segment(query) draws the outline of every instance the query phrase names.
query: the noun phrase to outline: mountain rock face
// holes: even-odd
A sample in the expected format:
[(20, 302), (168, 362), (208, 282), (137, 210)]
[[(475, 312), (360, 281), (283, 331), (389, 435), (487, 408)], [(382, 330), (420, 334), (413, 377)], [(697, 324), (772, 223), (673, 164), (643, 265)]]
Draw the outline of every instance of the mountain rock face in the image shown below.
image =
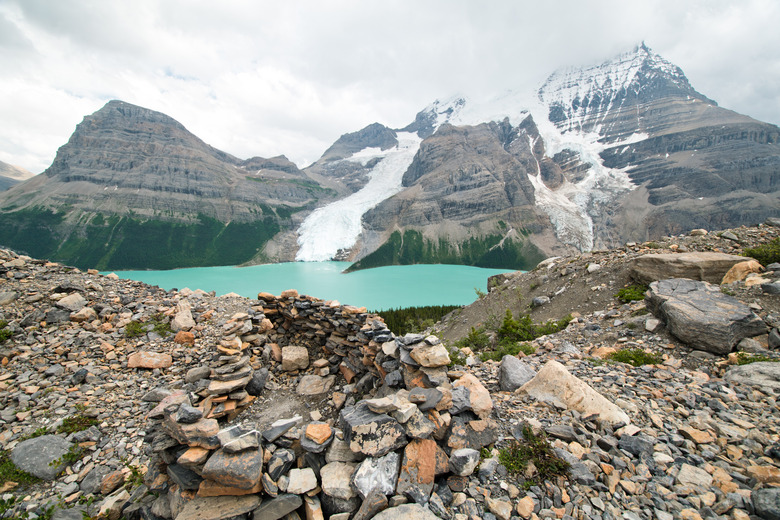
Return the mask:
[(402, 177), (403, 188), (367, 211), (362, 218), (362, 232), (351, 251), (357, 267), (426, 261), (450, 261), (521, 268), (536, 263), (539, 258), (574, 250), (584, 251), (688, 231), (695, 228), (721, 228), (752, 224), (777, 216), (780, 205), (780, 128), (722, 108), (692, 87), (681, 69), (642, 45), (632, 51), (595, 66), (554, 72), (532, 97), (512, 92), (480, 105), (460, 97), (434, 103), (419, 113), (412, 123), (400, 131), (415, 132), (424, 140)]
[(294, 213), (315, 206), (320, 198), (329, 196), (332, 192), (311, 179), (284, 157), (265, 159), (257, 157), (243, 161), (209, 146), (186, 130), (181, 124), (164, 114), (119, 101), (111, 101), (100, 110), (84, 118), (66, 144), (60, 148), (52, 165), (40, 175), (2, 194), (0, 198), (0, 217), (6, 224), (0, 234), (0, 242), (29, 252), (85, 266), (107, 268), (155, 267), (244, 262), (257, 255), (264, 243), (282, 230), (295, 226)]

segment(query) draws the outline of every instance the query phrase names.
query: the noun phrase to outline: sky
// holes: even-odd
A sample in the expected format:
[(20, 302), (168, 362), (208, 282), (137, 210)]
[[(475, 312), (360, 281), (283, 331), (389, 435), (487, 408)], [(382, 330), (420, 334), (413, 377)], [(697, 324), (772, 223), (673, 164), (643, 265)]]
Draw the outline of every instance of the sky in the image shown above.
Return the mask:
[(479, 100), (510, 90), (533, 91), (557, 68), (595, 64), (628, 50), (643, 41), (654, 51), (681, 67), (697, 90), (727, 108), (780, 125), (780, 3), (775, 0), (643, 0), (477, 1), (455, 0), (219, 0), (0, 0), (0, 160), (38, 173), (47, 168), (83, 117), (100, 109), (109, 100), (118, 99), (168, 114), (210, 145), (241, 158), (285, 155), (302, 168), (316, 160), (339, 136), (378, 121), (394, 129), (406, 126), (428, 103), (458, 94)]

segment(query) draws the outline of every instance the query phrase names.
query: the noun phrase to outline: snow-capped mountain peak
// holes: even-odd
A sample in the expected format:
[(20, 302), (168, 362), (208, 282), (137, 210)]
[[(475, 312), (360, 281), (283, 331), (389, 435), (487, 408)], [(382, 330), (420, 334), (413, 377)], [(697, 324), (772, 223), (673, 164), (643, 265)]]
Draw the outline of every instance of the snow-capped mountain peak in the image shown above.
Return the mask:
[(604, 134), (608, 129), (600, 125), (606, 118), (629, 106), (667, 96), (687, 96), (710, 101), (694, 90), (680, 68), (652, 51), (643, 42), (631, 51), (617, 56), (598, 65), (588, 67), (563, 69), (553, 73), (538, 91), (538, 99), (549, 108), (549, 119), (563, 131), (588, 131)]

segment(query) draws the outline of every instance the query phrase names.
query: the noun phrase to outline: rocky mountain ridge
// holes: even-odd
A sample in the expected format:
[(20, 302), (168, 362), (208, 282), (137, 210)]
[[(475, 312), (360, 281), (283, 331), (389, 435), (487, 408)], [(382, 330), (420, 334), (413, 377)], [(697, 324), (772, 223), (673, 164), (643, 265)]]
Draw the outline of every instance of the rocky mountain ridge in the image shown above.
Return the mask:
[(22, 168), (5, 163), (0, 160), (0, 191), (3, 191), (20, 182), (28, 179), (34, 175), (32, 173)]
[[(4, 230), (0, 235), (1, 242), (40, 256), (63, 259), (83, 267), (167, 268), (244, 262), (258, 255), (266, 241), (283, 229), (296, 226), (298, 212), (312, 208), (320, 198), (330, 198), (332, 191), (311, 179), (283, 156), (267, 159), (258, 157), (241, 160), (205, 144), (176, 121), (164, 114), (119, 101), (112, 101), (79, 124), (68, 142), (60, 148), (52, 165), (40, 175), (2, 194)], [(145, 237), (150, 238), (142, 255), (132, 253)], [(188, 243), (188, 237), (196, 237), (200, 244)], [(203, 243), (212, 250), (204, 254)]]
[[(460, 263), (490, 267), (531, 268), (544, 257), (615, 246), (700, 228), (721, 228), (750, 225), (778, 215), (780, 204), (780, 128), (722, 108), (692, 87), (681, 69), (643, 45), (596, 66), (554, 72), (534, 93), (509, 92), (483, 103), (458, 96), (430, 104), (405, 128), (392, 129), (378, 123), (340, 137), (318, 161), (301, 171), (283, 157), (241, 160), (208, 146), (165, 115), (115, 100), (85, 119), (46, 172), (0, 195), (0, 243), (39, 256), (53, 257), (85, 268), (161, 268), (253, 262), (338, 259), (356, 261), (353, 269), (398, 263)], [(133, 251), (135, 242), (144, 246), (143, 256)], [(209, 246), (195, 247), (195, 237)]]
[[(200, 519), (359, 518), (576, 518), (602, 520), (613, 518), (774, 519), (780, 512), (780, 437), (777, 395), (780, 363), (762, 362), (734, 367), (737, 356), (697, 355), (639, 301), (625, 304), (605, 295), (622, 281), (623, 269), (639, 255), (663, 251), (682, 259), (690, 251), (739, 253), (743, 247), (769, 243), (778, 237), (780, 228), (768, 225), (665, 238), (658, 245), (628, 244), (625, 249), (551, 260), (530, 273), (517, 273), (491, 285), (491, 293), (461, 313), (490, 299), (514, 297), (522, 307), (526, 300), (514, 285), (536, 283), (548, 289), (561, 284), (568, 289), (536, 307), (552, 312), (580, 312), (564, 331), (532, 340), (530, 353), (489, 362), (464, 347), (457, 365), (446, 367), (456, 336), (442, 342), (426, 334), (396, 337), (365, 310), (302, 296), (292, 289), (277, 297), (260, 291), (256, 300), (187, 290), (169, 291), (1, 251), (0, 309), (11, 337), (0, 347), (0, 445), (4, 455), (45, 479), (25, 489), (3, 481), (3, 507), (14, 516), (44, 515), (47, 503), (54, 504), (59, 519), (98, 514), (105, 518)], [(778, 360), (780, 312), (776, 293), (780, 269), (769, 269), (723, 286), (756, 312), (771, 334), (738, 340), (740, 350)], [(534, 480), (542, 466), (511, 472), (501, 452), (544, 432), (554, 453), (571, 464), (568, 476)], [(604, 362), (613, 351), (638, 349), (658, 357), (643, 366)], [(562, 301), (584, 279), (587, 290), (600, 298), (590, 306), (564, 308)], [(95, 419), (82, 431), (58, 433), (63, 423)], [(76, 444), (82, 451), (73, 457), (62, 457)], [(711, 266), (698, 271), (710, 279)]]

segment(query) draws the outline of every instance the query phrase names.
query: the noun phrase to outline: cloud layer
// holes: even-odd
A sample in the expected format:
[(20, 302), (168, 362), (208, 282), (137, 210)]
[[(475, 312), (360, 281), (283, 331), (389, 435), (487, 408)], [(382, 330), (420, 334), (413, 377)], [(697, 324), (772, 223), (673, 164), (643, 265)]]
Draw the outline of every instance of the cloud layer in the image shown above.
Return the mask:
[(166, 113), (213, 146), (241, 157), (286, 155), (301, 167), (315, 160), (338, 136), (377, 121), (392, 127), (406, 126), (420, 109), (436, 99), (462, 92), (480, 99), (508, 89), (535, 89), (556, 67), (598, 63), (644, 40), (653, 50), (683, 68), (695, 88), (723, 106), (775, 124), (780, 123), (780, 4), (771, 0), (669, 2), (665, 0), (630, 2), (609, 0), (542, 2), (495, 0), (488, 3), (462, 0), (371, 2), (356, 0), (275, 2), (247, 0), (149, 0), (106, 2), (83, 0), (0, 0), (0, 160), (38, 172), (45, 170), (80, 120), (114, 98)]

